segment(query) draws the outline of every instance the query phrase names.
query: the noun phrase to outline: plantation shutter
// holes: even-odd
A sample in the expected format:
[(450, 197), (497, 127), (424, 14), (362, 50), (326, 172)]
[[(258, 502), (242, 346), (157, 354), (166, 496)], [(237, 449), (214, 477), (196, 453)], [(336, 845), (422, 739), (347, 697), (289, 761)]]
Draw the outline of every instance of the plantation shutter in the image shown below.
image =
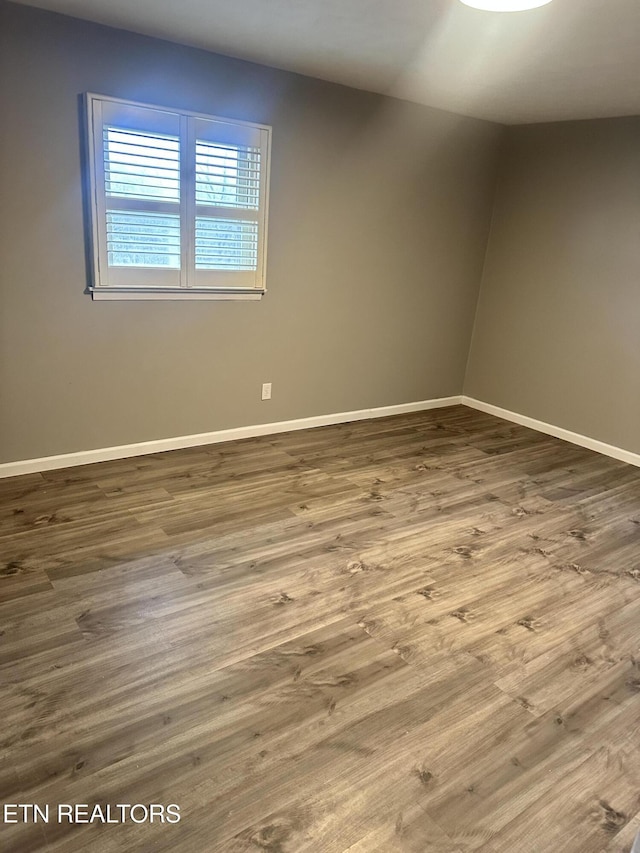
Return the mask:
[(252, 292), (264, 290), (267, 197), (270, 128), (222, 119), (180, 113), (88, 95), (93, 162), (92, 179), (96, 280), (93, 291), (135, 291)]

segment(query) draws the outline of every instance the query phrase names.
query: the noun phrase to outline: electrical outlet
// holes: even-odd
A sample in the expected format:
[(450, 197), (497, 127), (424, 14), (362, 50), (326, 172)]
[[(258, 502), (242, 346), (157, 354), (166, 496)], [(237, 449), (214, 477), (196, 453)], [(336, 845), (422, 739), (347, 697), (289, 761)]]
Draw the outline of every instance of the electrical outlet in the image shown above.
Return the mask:
[(262, 383), (262, 395), (261, 400), (270, 400), (272, 396), (272, 383)]

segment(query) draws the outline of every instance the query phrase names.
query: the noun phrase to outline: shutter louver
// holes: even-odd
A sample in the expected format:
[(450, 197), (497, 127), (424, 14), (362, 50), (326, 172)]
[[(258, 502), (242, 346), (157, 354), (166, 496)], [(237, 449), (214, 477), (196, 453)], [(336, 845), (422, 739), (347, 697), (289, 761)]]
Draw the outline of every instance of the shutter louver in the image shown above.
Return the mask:
[(229, 219), (196, 217), (196, 249), (195, 264), (197, 270), (212, 270), (216, 269), (253, 271), (257, 268), (258, 246), (258, 222)]
[(135, 212), (107, 211), (107, 245), (109, 266), (131, 266), (179, 269), (181, 260), (180, 231), (180, 219), (178, 215), (167, 215)]
[(260, 150), (254, 147), (225, 145), (200, 141), (196, 141), (196, 203), (215, 206), (259, 210), (260, 161)]
[(178, 202), (180, 197), (180, 182), (179, 139), (157, 134), (147, 134), (122, 128), (104, 127), (104, 140), (105, 188), (106, 196), (153, 201), (160, 200)]

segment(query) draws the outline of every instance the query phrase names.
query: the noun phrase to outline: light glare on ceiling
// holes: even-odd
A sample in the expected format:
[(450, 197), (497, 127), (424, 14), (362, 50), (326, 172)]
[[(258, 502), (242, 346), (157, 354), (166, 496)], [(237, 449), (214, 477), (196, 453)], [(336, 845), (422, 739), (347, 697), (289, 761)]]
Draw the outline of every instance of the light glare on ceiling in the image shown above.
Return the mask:
[(489, 11), (501, 12), (522, 11), (540, 7), (548, 4), (552, 0), (460, 0), (466, 5), (477, 9)]

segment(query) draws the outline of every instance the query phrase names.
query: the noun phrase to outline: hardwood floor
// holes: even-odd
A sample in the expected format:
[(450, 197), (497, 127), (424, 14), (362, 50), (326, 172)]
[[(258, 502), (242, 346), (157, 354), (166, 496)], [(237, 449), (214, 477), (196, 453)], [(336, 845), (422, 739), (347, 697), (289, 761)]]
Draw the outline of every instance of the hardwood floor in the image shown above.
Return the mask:
[[(51, 805), (51, 821), (0, 825), (2, 851), (184, 851), (198, 853), (368, 853), (395, 851), (446, 853), (628, 853), (640, 824), (640, 470), (466, 408), (453, 408), (100, 464), (0, 481), (0, 675), (1, 681), (0, 802)], [(179, 804), (180, 823), (68, 824), (55, 821), (57, 804), (139, 804)]]

